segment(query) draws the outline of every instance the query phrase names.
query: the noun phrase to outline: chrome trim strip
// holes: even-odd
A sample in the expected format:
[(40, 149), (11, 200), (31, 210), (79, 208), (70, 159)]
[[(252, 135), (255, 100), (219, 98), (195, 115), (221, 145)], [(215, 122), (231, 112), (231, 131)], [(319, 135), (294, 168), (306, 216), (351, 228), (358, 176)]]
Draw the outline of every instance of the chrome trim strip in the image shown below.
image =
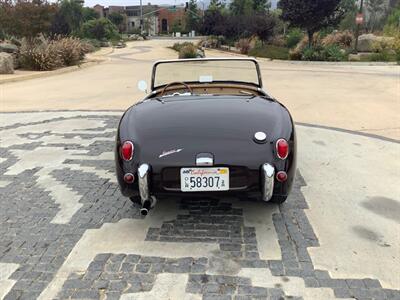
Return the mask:
[(275, 170), (273, 166), (267, 163), (265, 163), (261, 168), (261, 177), (262, 183), (261, 181), (262, 189), (262, 195), (263, 201), (267, 201), (271, 200), (273, 194), (274, 184)]
[(196, 166), (212, 166), (213, 164), (213, 158), (209, 157), (199, 157), (197, 158), (196, 159)]
[(142, 164), (138, 169), (138, 180), (139, 192), (141, 199), (142, 204), (147, 200), (150, 198), (149, 190), (149, 186), (150, 166), (147, 164)]

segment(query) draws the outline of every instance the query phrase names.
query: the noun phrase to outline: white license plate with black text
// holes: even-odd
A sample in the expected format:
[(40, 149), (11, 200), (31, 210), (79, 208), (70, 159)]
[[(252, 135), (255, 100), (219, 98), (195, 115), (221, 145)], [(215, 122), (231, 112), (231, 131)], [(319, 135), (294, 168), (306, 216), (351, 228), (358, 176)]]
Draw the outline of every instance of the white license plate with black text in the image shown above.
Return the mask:
[(225, 191), (229, 190), (229, 168), (181, 168), (180, 172), (181, 182), (181, 191), (184, 192), (221, 191)]

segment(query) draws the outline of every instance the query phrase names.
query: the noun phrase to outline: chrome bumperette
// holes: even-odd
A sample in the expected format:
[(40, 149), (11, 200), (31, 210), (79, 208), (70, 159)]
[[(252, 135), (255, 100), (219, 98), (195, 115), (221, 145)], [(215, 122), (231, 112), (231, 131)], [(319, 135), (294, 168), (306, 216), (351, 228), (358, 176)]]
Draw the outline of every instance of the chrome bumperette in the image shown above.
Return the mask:
[(149, 186), (150, 166), (147, 164), (142, 164), (138, 169), (138, 180), (139, 192), (142, 204), (147, 200), (149, 200), (150, 196), (149, 191)]
[(267, 201), (271, 200), (273, 194), (274, 184), (275, 170), (273, 166), (267, 163), (266, 163), (262, 165), (261, 170), (262, 190), (262, 197), (263, 201)]

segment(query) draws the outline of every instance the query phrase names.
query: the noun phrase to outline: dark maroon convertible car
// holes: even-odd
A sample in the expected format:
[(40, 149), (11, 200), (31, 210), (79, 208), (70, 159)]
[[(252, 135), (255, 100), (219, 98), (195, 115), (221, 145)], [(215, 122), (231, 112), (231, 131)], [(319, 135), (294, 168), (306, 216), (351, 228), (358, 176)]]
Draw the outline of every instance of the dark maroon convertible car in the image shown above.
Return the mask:
[[(129, 108), (121, 118), (117, 133), (115, 157), (117, 176), (122, 194), (142, 206), (141, 213), (146, 216), (149, 209), (155, 206), (156, 200), (165, 196), (229, 196), (257, 198), (261, 201), (280, 203), (285, 202), (293, 183), (296, 166), (296, 141), (295, 128), (289, 112), (283, 105), (263, 91), (259, 65), (255, 59), (220, 58), (161, 61), (154, 64), (152, 76), (151, 90), (146, 98)], [(140, 82), (141, 89), (146, 89), (145, 82)]]

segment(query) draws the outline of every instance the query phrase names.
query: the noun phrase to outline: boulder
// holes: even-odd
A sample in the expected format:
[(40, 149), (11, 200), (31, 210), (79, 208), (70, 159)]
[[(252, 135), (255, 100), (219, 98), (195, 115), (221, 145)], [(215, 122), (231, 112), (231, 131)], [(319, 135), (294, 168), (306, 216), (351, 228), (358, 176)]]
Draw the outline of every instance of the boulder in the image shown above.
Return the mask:
[(137, 34), (132, 34), (130, 35), (129, 35), (128, 39), (132, 41), (134, 41), (139, 40), (137, 39), (141, 36)]
[(394, 39), (393, 37), (389, 37), (377, 36), (373, 34), (364, 34), (359, 36), (358, 41), (358, 51), (363, 52), (374, 52), (374, 50), (377, 44), (384, 42), (389, 43), (393, 41)]
[(348, 59), (350, 61), (370, 61), (372, 56), (376, 55), (376, 53), (366, 52), (360, 52), (356, 54), (349, 54)]
[(360, 61), (361, 59), (360, 55), (356, 54), (349, 54), (348, 59), (350, 61)]
[(205, 58), (205, 54), (204, 50), (200, 49), (197, 49), (196, 52), (196, 58)]
[(13, 57), (12, 55), (8, 53), (0, 52), (0, 74), (13, 74), (14, 72)]
[(18, 51), (18, 47), (16, 45), (8, 43), (0, 43), (0, 52), (13, 53), (17, 53)]

